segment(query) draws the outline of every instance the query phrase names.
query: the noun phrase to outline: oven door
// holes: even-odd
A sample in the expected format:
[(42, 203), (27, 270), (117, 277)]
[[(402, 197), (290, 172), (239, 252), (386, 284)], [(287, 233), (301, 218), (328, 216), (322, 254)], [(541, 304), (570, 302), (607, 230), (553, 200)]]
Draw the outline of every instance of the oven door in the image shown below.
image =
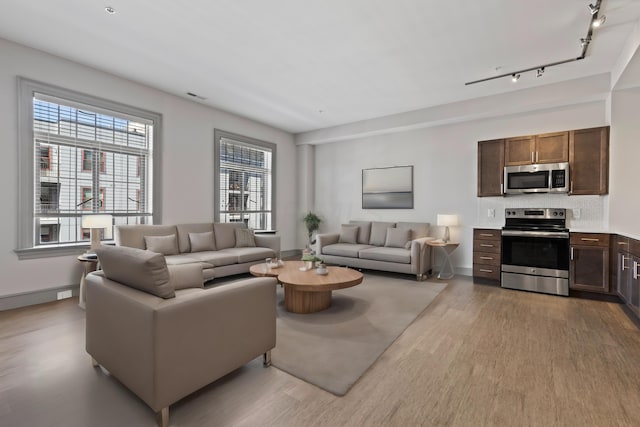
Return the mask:
[(568, 278), (570, 252), (569, 245), (569, 232), (526, 231), (502, 230), (502, 271), (507, 272), (539, 275), (544, 276)]

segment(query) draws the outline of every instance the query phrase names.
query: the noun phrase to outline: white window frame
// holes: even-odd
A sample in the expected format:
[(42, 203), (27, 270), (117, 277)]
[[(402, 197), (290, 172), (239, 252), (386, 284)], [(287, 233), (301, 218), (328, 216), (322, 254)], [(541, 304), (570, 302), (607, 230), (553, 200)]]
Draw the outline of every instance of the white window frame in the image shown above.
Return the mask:
[(220, 206), (220, 172), (221, 168), (220, 149), (220, 144), (223, 138), (258, 148), (269, 150), (272, 158), (271, 165), (271, 223), (268, 227), (269, 230), (274, 230), (276, 226), (276, 193), (277, 153), (277, 144), (225, 131), (216, 128), (214, 131), (214, 221), (219, 222), (221, 213)]
[(48, 84), (24, 78), (18, 76), (18, 207), (18, 223), (16, 248), (14, 252), (18, 255), (19, 259), (28, 259), (69, 255), (81, 253), (88, 247), (89, 242), (38, 246), (34, 246), (35, 238), (34, 215), (35, 170), (34, 153), (35, 148), (33, 123), (34, 119), (33, 108), (33, 101), (35, 94), (46, 95), (93, 107), (97, 110), (103, 109), (153, 121), (154, 133), (152, 159), (153, 163), (152, 178), (152, 223), (161, 223), (162, 214), (161, 209), (162, 204), (160, 199), (162, 184), (161, 164), (162, 120), (161, 114), (134, 107)]

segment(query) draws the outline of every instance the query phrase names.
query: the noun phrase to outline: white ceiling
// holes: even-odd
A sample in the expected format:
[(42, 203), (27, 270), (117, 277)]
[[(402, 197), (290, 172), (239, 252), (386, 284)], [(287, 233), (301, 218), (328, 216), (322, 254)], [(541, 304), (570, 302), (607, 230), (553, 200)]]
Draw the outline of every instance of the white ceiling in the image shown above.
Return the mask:
[[(476, 1), (464, 0), (270, 0), (3, 0), (0, 12), (0, 36), (87, 65), (187, 98), (186, 91), (207, 98), (199, 101), (295, 133), (313, 130), (432, 106), (609, 72), (613, 67), (640, 14), (640, 0), (603, 0), (603, 13), (608, 17), (603, 27), (595, 31), (587, 59), (546, 69), (543, 78), (535, 78), (535, 72), (525, 73), (516, 85), (506, 78), (465, 87), (465, 82), (579, 56), (581, 50), (579, 39), (585, 36), (591, 16), (587, 7), (589, 0), (541, 0), (533, 1), (493, 0)], [(118, 13), (109, 16), (103, 8), (113, 6)]]

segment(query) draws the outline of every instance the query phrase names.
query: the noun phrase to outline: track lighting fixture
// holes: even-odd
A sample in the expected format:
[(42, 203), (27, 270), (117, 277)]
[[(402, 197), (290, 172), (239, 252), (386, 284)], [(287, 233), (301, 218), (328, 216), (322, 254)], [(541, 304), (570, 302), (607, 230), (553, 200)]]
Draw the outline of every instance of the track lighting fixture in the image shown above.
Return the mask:
[[(591, 16), (588, 31), (584, 38), (580, 39), (582, 50), (579, 56), (535, 66), (518, 70), (516, 70), (468, 82), (464, 85), (470, 85), (502, 78), (510, 76), (513, 83), (519, 80), (521, 73), (524, 73), (535, 70), (537, 78), (542, 77), (546, 68), (560, 65), (581, 60), (587, 56), (589, 46), (592, 40), (593, 29), (602, 26), (606, 19), (605, 15), (600, 14), (602, 7), (602, 0), (596, 0), (588, 6)], [(495, 69), (497, 71), (502, 67), (499, 67)]]
[(601, 15), (601, 16), (594, 20), (592, 25), (594, 28), (598, 28), (599, 27), (605, 22), (606, 18), (606, 16), (605, 15)]

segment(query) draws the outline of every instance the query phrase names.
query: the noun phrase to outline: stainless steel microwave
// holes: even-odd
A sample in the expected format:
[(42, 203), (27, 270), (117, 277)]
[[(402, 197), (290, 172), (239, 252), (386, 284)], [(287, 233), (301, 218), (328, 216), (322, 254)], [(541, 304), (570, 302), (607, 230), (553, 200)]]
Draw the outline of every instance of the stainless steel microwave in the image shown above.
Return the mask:
[(569, 193), (569, 163), (564, 163), (538, 164), (515, 166), (508, 166), (504, 168), (504, 172), (505, 194), (546, 193)]

